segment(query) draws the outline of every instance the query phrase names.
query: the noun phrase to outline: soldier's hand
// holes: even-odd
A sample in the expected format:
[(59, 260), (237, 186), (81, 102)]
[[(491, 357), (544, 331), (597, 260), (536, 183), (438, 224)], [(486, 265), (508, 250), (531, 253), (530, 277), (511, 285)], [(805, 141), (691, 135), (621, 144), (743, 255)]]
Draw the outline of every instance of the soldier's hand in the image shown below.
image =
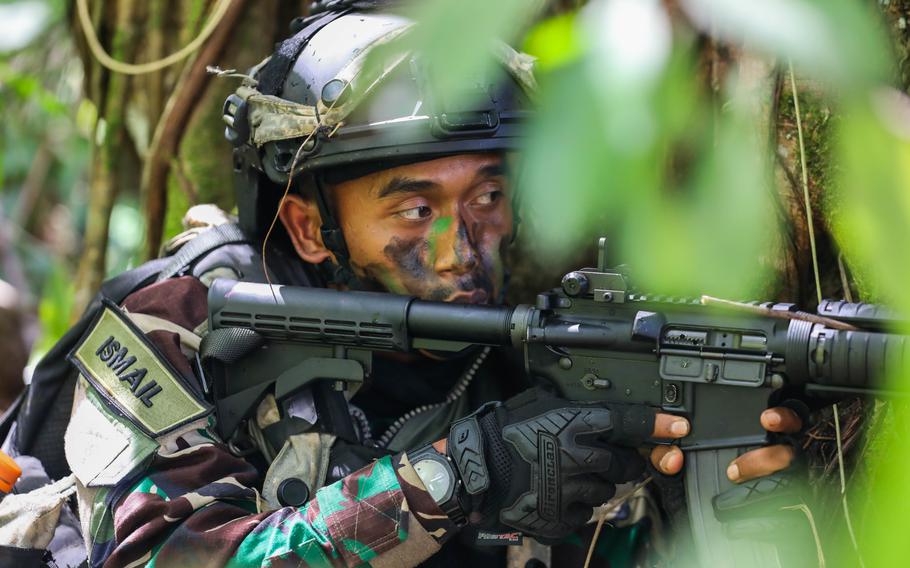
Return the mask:
[[(673, 475), (681, 471), (684, 461), (683, 453), (677, 445), (657, 445), (650, 451), (650, 461), (657, 470), (666, 475)], [(682, 417), (662, 413), (658, 413), (655, 418), (654, 431), (652, 437), (659, 439), (677, 439), (688, 435), (690, 428), (688, 420)]]
[(644, 471), (644, 461), (636, 449), (649, 437), (676, 438), (688, 432), (688, 423), (682, 418), (685, 428), (673, 427), (680, 419), (669, 415), (659, 415), (649, 407), (617, 404), (584, 404), (556, 398), (537, 390), (530, 390), (505, 402), (486, 405), (474, 414), (453, 424), (448, 440), (448, 452), (457, 466), (464, 485), (464, 505), (470, 522), (491, 529), (509, 527), (545, 539), (560, 538), (583, 526), (590, 517), (592, 508), (609, 500), (615, 492), (615, 484), (636, 480)]
[[(739, 483), (759, 477), (768, 475), (787, 468), (795, 457), (795, 452), (792, 446), (784, 444), (775, 444), (750, 451), (732, 461), (728, 467), (726, 472), (729, 479), (734, 482)], [(761, 426), (772, 433), (791, 434), (799, 432), (802, 428), (803, 424), (798, 414), (790, 408), (784, 407), (774, 407), (764, 411), (760, 418)]]

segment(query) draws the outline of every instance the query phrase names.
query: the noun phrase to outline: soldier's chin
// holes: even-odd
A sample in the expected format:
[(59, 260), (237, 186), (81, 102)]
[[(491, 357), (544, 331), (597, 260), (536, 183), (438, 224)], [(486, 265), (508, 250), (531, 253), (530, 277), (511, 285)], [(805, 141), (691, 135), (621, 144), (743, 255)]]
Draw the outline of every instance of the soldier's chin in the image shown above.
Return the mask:
[(489, 301), (489, 295), (485, 290), (479, 289), (475, 289), (470, 291), (457, 291), (444, 300), (447, 302), (474, 304), (487, 304)]

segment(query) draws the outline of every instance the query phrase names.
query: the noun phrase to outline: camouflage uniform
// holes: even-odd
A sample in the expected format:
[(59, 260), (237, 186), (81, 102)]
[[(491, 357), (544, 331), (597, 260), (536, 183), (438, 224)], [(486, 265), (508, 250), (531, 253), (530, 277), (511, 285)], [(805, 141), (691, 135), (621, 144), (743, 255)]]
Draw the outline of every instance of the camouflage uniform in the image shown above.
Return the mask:
[[(214, 433), (214, 418), (207, 414), (159, 437), (152, 437), (111, 402), (90, 369), (83, 369), (74, 403), (73, 417), (65, 439), (67, 458), (76, 476), (80, 518), (89, 553), (89, 566), (337, 566), (412, 566), (433, 555), (454, 531), (451, 523), (430, 497), (403, 453), (384, 457), (334, 483), (320, 488), (304, 507), (270, 509), (259, 492), (259, 473), (250, 463), (233, 455)], [(132, 294), (118, 308), (144, 332), (144, 338), (200, 396), (203, 387), (192, 369), (193, 349), (206, 321), (206, 288), (198, 279), (183, 277), (163, 281)]]

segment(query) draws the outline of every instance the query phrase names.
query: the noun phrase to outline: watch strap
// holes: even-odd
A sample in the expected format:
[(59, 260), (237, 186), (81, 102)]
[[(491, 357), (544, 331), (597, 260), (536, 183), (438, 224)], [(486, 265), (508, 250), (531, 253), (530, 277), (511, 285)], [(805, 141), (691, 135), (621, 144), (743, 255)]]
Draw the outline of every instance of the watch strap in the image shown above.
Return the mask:
[(454, 524), (459, 527), (464, 526), (467, 522), (464, 510), (461, 504), (460, 497), (462, 490), (462, 481), (457, 469), (448, 455), (440, 453), (431, 445), (427, 445), (413, 452), (408, 452), (408, 458), (413, 467), (420, 461), (427, 458), (434, 459), (445, 466), (452, 478), (454, 486), (448, 498), (440, 502), (436, 502), (439, 507)]

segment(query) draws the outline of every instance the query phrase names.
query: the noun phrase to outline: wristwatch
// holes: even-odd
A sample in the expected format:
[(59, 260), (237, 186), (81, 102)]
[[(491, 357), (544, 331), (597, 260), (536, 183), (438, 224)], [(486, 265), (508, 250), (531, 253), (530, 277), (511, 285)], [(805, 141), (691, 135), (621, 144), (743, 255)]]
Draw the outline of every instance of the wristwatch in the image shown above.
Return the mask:
[(466, 518), (458, 498), (462, 482), (449, 457), (439, 452), (430, 444), (418, 450), (407, 454), (411, 464), (430, 495), (446, 515), (458, 526), (466, 525)]

